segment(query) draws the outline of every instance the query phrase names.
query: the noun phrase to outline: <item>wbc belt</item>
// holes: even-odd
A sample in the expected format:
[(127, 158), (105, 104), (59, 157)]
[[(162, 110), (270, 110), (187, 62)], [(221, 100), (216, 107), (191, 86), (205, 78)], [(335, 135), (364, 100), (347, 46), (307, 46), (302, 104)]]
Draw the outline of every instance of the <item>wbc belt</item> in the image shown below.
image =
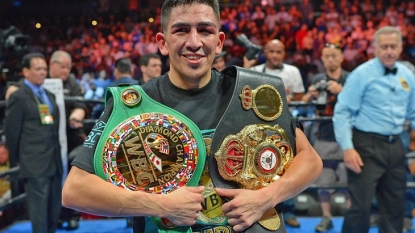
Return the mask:
[[(259, 189), (268, 185), (274, 180), (282, 176), (291, 163), (295, 150), (295, 134), (296, 122), (293, 118), (287, 106), (284, 83), (281, 78), (237, 67), (229, 67), (221, 72), (227, 77), (223, 79), (234, 83), (234, 91), (230, 102), (213, 136), (211, 147), (211, 154), (209, 158), (209, 171), (213, 182), (216, 187), (227, 188)], [(286, 232), (282, 216), (282, 203), (273, 209), (266, 211), (260, 220), (245, 231), (258, 233), (269, 232)]]
[[(206, 148), (200, 130), (192, 121), (180, 113), (151, 99), (139, 85), (108, 88), (105, 98), (106, 103), (111, 97), (114, 101), (114, 107), (103, 131), (94, 154), (94, 168), (97, 175), (111, 183), (122, 188), (133, 191), (142, 191), (155, 194), (166, 194), (183, 186), (197, 186), (203, 170), (206, 157)], [(179, 227), (174, 225), (167, 219), (151, 218), (159, 232), (191, 232), (190, 227)]]

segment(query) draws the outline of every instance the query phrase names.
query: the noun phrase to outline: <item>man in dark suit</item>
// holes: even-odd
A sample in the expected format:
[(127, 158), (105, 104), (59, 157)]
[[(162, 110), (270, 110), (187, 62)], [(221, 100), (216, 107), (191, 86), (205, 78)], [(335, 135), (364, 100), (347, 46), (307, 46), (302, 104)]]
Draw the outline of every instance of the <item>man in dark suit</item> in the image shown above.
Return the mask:
[(22, 58), (22, 71), (24, 78), (23, 84), (13, 93), (9, 97), (6, 108), (5, 125), (6, 144), (10, 154), (11, 164), (20, 165), (20, 172), (19, 176), (23, 179), (29, 216), (32, 224), (33, 233), (54, 233), (56, 229), (61, 207), (60, 200), (61, 200), (62, 164), (58, 132), (59, 124), (59, 112), (56, 104), (54, 95), (44, 89), (43, 84), (47, 74), (47, 64), (43, 55), (38, 53), (29, 53)]

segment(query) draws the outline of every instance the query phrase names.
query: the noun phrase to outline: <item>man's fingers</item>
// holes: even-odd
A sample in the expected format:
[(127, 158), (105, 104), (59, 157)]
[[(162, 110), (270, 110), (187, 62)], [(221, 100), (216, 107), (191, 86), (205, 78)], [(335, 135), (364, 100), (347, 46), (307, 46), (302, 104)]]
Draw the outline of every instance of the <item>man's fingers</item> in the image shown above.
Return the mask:
[(191, 192), (196, 193), (202, 193), (204, 189), (204, 186), (200, 186), (194, 187), (185, 186), (181, 188), (185, 188)]
[(223, 196), (221, 197), (226, 197), (231, 199), (238, 195), (242, 190), (238, 189), (229, 189), (215, 188), (216, 191), (218, 195)]

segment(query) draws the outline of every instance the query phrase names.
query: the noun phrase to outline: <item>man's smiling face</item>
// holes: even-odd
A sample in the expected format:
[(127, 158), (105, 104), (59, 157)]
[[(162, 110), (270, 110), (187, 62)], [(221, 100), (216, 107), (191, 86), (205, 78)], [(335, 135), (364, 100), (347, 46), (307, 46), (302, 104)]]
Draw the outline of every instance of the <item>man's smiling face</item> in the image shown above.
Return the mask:
[(210, 79), (211, 71), (211, 67), (216, 54), (219, 54), (222, 50), (223, 42), (225, 37), (223, 32), (219, 32), (219, 24), (213, 10), (210, 6), (202, 4), (191, 4), (193, 5), (179, 6), (172, 9), (167, 29), (164, 33), (157, 33), (157, 39), (161, 53), (164, 55), (169, 55), (170, 61), (170, 67), (169, 76), (173, 83), (184, 89), (191, 88), (188, 86), (182, 86), (182, 83), (201, 86), (205, 85)]

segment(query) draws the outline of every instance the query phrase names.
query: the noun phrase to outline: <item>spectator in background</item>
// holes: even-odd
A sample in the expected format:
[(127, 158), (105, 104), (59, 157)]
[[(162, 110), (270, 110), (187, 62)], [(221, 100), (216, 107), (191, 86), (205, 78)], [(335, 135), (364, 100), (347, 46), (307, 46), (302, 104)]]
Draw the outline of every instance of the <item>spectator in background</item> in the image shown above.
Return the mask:
[(299, 70), (297, 67), (287, 64), (283, 63), (285, 56), (285, 46), (280, 40), (274, 39), (268, 42), (267, 42), (264, 48), (264, 52), (266, 60), (264, 64), (253, 66), (257, 61), (256, 59), (249, 60), (244, 56), (243, 66), (259, 72), (265, 73), (277, 76), (282, 78), (287, 91), (288, 97), (291, 100), (300, 100), (304, 94), (305, 90), (302, 78)]
[[(114, 72), (113, 72), (115, 80), (110, 83), (107, 87), (115, 87), (121, 84), (131, 84), (133, 85), (138, 84), (138, 81), (132, 78), (132, 71), (133, 73), (132, 63), (130, 59), (126, 57), (119, 59), (115, 61), (114, 66)], [(93, 107), (91, 114), (92, 119), (98, 119), (101, 115), (105, 107), (104, 104), (98, 104)], [(104, 90), (103, 96), (105, 96), (105, 92)]]
[[(75, 77), (70, 75), (70, 73), (72, 66), (72, 60), (70, 54), (62, 50), (58, 50), (53, 53), (50, 59), (49, 66), (49, 77), (53, 79), (61, 79), (63, 83), (63, 93), (65, 97), (84, 97), (80, 86)], [(82, 144), (84, 140), (83, 126), (82, 121), (84, 120), (86, 107), (85, 103), (76, 101), (72, 101), (70, 102), (65, 102), (66, 123), (67, 145), (67, 150), (68, 154), (76, 147)], [(79, 226), (79, 221), (82, 214), (72, 209), (62, 208), (62, 210), (58, 225), (58, 228), (63, 228), (63, 224), (67, 223), (66, 229), (71, 230), (77, 229)], [(72, 161), (68, 159), (67, 163), (68, 165), (68, 171), (70, 168), (70, 164)]]
[(119, 59), (115, 61), (114, 68), (114, 76), (115, 80), (111, 82), (108, 86), (109, 87), (115, 87), (119, 85), (120, 84), (138, 84), (138, 81), (132, 78), (132, 63), (130, 59), (126, 57)]
[(161, 59), (159, 55), (154, 53), (149, 53), (140, 57), (139, 62), (140, 69), (142, 73), (142, 78), (139, 82), (139, 84), (143, 84), (147, 82), (149, 80), (153, 78), (156, 78), (161, 75), (162, 69), (162, 64)]
[(265, 17), (265, 13), (263, 11), (261, 6), (260, 5), (256, 5), (258, 6), (255, 6), (254, 11), (251, 16), (251, 20), (255, 22), (258, 26), (262, 24), (264, 21)]
[(405, 153), (400, 137), (405, 119), (409, 120), (411, 127), (415, 129), (415, 82), (414, 74), (404, 65), (397, 61), (402, 51), (402, 39), (400, 31), (393, 27), (387, 26), (376, 30), (374, 43), (376, 58), (365, 62), (351, 72), (343, 89), (339, 96), (335, 108), (333, 121), (336, 139), (344, 153), (344, 160), (347, 170), (348, 189), (351, 195), (351, 208), (346, 212), (342, 229), (343, 233), (364, 233), (368, 232), (370, 225), (371, 200), (376, 196), (380, 212), (379, 227), (381, 232), (395, 233), (402, 232), (404, 215), (406, 182)]
[(301, 22), (305, 23), (310, 26), (312, 23), (314, 19), (314, 8), (312, 4), (311, 5), (309, 0), (302, 0), (304, 1), (300, 4), (299, 5), (298, 9), (301, 13), (302, 16), (301, 21)]
[(222, 69), (226, 68), (226, 62), (225, 60), (227, 53), (228, 52), (224, 51), (216, 55), (214, 60), (212, 66), (213, 67), (217, 69), (219, 71), (224, 70)]
[[(277, 20), (278, 18), (276, 13), (276, 9), (272, 7), (268, 6), (265, 9), (266, 12), (265, 17), (263, 23), (268, 26), (266, 27), (270, 30), (274, 29), (277, 24)], [(270, 32), (271, 34), (271, 31)]]
[[(317, 116), (333, 116), (333, 110), (337, 100), (337, 96), (342, 90), (349, 72), (343, 70), (341, 66), (343, 57), (341, 48), (337, 45), (327, 43), (321, 53), (321, 59), (326, 70), (326, 72), (318, 74), (313, 77), (312, 84), (308, 89), (308, 93), (301, 99), (306, 102), (310, 102), (315, 101), (317, 108)], [(338, 162), (343, 159), (343, 153), (335, 138), (332, 120), (319, 122), (314, 148), (323, 160), (323, 171), (316, 183), (318, 185), (324, 185), (338, 183), (347, 184), (344, 162)], [(330, 189), (319, 189), (318, 194), (323, 216), (321, 221), (316, 227), (316, 232), (325, 232), (333, 228), (331, 209), (331, 195), (336, 190)], [(347, 205), (351, 205), (348, 197), (347, 199)], [(348, 196), (347, 191), (345, 191), (347, 198)]]
[(61, 209), (61, 201), (62, 173), (63, 172), (59, 139), (59, 112), (55, 100), (54, 95), (44, 89), (42, 85), (47, 75), (47, 64), (43, 55), (39, 53), (29, 53), (23, 57), (22, 61), (24, 82), (15, 92), (11, 94), (7, 102), (6, 110), (5, 125), (6, 144), (10, 154), (10, 160), (15, 164), (20, 165), (20, 169), (19, 176), (24, 179), (24, 185), (26, 193), (26, 199), (29, 215), (32, 225), (32, 229), (34, 233), (54, 233), (56, 230)]

